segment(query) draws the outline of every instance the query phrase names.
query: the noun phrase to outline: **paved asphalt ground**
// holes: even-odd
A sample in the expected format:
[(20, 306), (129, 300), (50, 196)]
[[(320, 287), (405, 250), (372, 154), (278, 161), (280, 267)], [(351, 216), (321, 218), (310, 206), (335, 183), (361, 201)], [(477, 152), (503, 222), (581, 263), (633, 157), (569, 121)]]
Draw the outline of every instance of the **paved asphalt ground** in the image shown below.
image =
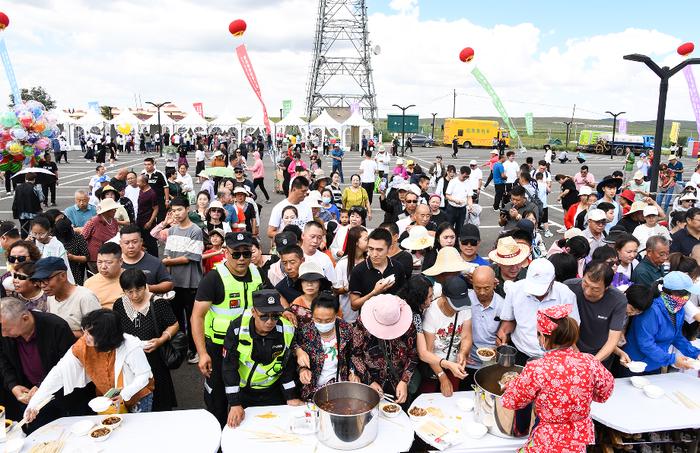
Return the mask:
[[(57, 208), (63, 210), (73, 204), (73, 195), (76, 189), (87, 189), (89, 180), (95, 173), (95, 164), (82, 159), (81, 151), (69, 151), (70, 164), (59, 164), (59, 185), (57, 195)], [(185, 363), (181, 368), (173, 373), (180, 409), (198, 408), (203, 406), (201, 376), (196, 366)], [(413, 154), (409, 154), (405, 157), (413, 159), (427, 171), (436, 155), (442, 155), (446, 164), (453, 164), (457, 167), (468, 164), (469, 160), (476, 159), (481, 165), (488, 160), (490, 149), (460, 149), (457, 159), (452, 159), (450, 148), (415, 148)], [(497, 213), (492, 210), (493, 192), (492, 184), (482, 192), (481, 203), (484, 208), (481, 218), (482, 256), (492, 249), (500, 228), (497, 223)], [(589, 155), (586, 163), (597, 180), (617, 169), (622, 169), (624, 158), (616, 157), (612, 160), (607, 156)], [(266, 226), (272, 206), (283, 198), (283, 194), (273, 194), (274, 167), (270, 159), (266, 157), (266, 186), (274, 204), (267, 205), (263, 203), (262, 224)], [(122, 154), (113, 167), (108, 167), (108, 176), (113, 176), (117, 169), (125, 167), (140, 172), (143, 168), (143, 154)], [(549, 217), (552, 231), (556, 232), (563, 222), (563, 212), (559, 203), (554, 203), (559, 192), (559, 185), (555, 182), (550, 196)], [(351, 174), (358, 172), (361, 157), (357, 151), (345, 154), (343, 166), (347, 184)], [(7, 196), (2, 188), (0, 199), (0, 219), (11, 219), (12, 196)], [(566, 164), (552, 163), (552, 175), (559, 173), (574, 175), (581, 165), (570, 162)], [(545, 155), (543, 150), (530, 150), (525, 154), (517, 153), (516, 158), (517, 163), (524, 163), (526, 156), (533, 156), (535, 164)], [(377, 196), (372, 207), (376, 214), (369, 226), (376, 227), (383, 219)], [(694, 169), (694, 159), (684, 158), (683, 162), (686, 169), (684, 179), (688, 179)], [(331, 163), (329, 156), (321, 156), (326, 175), (330, 174)], [(555, 233), (554, 238), (544, 239), (548, 247), (562, 236)], [(157, 162), (157, 167), (162, 170), (164, 165), (161, 158)], [(489, 170), (484, 169), (484, 178), (488, 178)], [(190, 164), (194, 166), (193, 155)]]

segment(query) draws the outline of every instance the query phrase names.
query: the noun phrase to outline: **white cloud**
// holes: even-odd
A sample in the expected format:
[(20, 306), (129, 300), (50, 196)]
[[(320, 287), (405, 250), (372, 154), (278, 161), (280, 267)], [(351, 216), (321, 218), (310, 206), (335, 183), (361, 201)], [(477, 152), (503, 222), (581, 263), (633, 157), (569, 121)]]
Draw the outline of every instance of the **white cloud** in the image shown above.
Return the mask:
[[(235, 47), (245, 41), (271, 115), (277, 115), (283, 99), (293, 99), (297, 107), (304, 105), (318, 6), (317, 0), (212, 0), (196, 2), (191, 0), (111, 1), (64, 0), (60, 2), (15, 0), (2, 6), (11, 18), (10, 28), (3, 33), (21, 86), (43, 85), (63, 106), (81, 107), (93, 99), (109, 105), (133, 105), (134, 92), (144, 100), (170, 100), (184, 104), (203, 101), (206, 113), (220, 112), (227, 108), (239, 114), (253, 114), (260, 109), (236, 58)], [(421, 21), (418, 0), (391, 0), (392, 14), (370, 13), (369, 31), (372, 43), (381, 46), (383, 52), (372, 61), (381, 117), (392, 111), (392, 103), (417, 104), (416, 112), (427, 118), (432, 111), (442, 117), (452, 115), (452, 89), (460, 93), (457, 102), (457, 115), (496, 115), (495, 110), (469, 71), (476, 65), (488, 77), (513, 117), (532, 111), (537, 116), (569, 115), (574, 102), (584, 117), (603, 117), (606, 110), (625, 110), (629, 119), (655, 119), (659, 79), (642, 64), (621, 60), (624, 53), (647, 53), (662, 64), (672, 65), (681, 61), (674, 51), (682, 39), (650, 29), (633, 28), (559, 43), (556, 47), (543, 47), (541, 38), (552, 34), (552, 29), (542, 30), (525, 20), (517, 25), (480, 26), (476, 17)], [(670, 83), (667, 118), (693, 119), (686, 84), (679, 74)], [(234, 39), (227, 31), (228, 22), (243, 17), (249, 25), (243, 39)], [(460, 63), (457, 55), (464, 46), (473, 46), (477, 55), (471, 64)], [(7, 93), (7, 84), (0, 81), (0, 89)]]

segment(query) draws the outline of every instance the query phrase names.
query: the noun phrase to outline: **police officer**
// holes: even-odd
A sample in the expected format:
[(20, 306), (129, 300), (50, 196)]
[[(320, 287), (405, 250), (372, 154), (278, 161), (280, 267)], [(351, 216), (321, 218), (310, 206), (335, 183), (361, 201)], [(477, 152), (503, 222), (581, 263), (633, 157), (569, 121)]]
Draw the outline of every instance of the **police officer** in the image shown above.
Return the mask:
[(225, 259), (203, 278), (197, 291), (191, 319), (193, 337), (199, 357), (198, 367), (205, 378), (204, 385), (204, 400), (207, 408), (219, 421), (222, 426), (226, 423), (227, 415), (226, 397), (221, 372), (222, 350), (225, 336), (231, 322), (241, 316), (245, 310), (252, 308), (253, 292), (261, 288), (262, 279), (257, 267), (251, 264), (252, 250), (252, 235), (247, 232), (225, 234)]
[(283, 317), (284, 308), (281, 303), (279, 293), (274, 290), (260, 290), (253, 295), (253, 308), (244, 312), (242, 316), (231, 322), (224, 343), (222, 371), (226, 397), (230, 406), (227, 423), (231, 427), (236, 427), (244, 419), (244, 407), (286, 404), (294, 406), (301, 405), (302, 401), (298, 399), (295, 381), (296, 362), (292, 356), (292, 349), (295, 331), (293, 324)]

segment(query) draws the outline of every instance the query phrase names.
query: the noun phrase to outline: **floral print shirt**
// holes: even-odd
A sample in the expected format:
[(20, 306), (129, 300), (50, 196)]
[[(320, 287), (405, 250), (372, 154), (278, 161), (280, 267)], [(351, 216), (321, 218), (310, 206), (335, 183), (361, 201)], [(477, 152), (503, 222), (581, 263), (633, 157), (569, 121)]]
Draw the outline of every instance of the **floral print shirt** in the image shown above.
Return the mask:
[(591, 401), (605, 402), (613, 392), (614, 378), (593, 355), (577, 352), (570, 348), (548, 351), (543, 358), (529, 362), (521, 374), (511, 382), (502, 397), (503, 406), (512, 409), (522, 408), (534, 401), (536, 413), (540, 421), (531, 433), (526, 446), (519, 451), (543, 453), (586, 452), (586, 445), (594, 442), (593, 424), (590, 417)]

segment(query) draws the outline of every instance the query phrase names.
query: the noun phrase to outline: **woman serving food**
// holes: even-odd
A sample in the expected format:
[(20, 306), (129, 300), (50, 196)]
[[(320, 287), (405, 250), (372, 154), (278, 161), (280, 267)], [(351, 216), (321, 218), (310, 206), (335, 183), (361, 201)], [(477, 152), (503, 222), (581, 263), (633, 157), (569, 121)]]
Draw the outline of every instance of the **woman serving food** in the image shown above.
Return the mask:
[(540, 422), (532, 431), (525, 446), (519, 452), (544, 453), (578, 453), (586, 451), (586, 445), (594, 442), (593, 424), (589, 415), (592, 401), (605, 402), (613, 392), (614, 378), (593, 355), (578, 352), (573, 349), (579, 335), (578, 325), (570, 316), (571, 305), (558, 305), (537, 311), (537, 328), (539, 342), (546, 351), (543, 358), (528, 362), (521, 374), (502, 384), (507, 387), (502, 397), (503, 407), (511, 409), (521, 409), (534, 401), (536, 414)]

